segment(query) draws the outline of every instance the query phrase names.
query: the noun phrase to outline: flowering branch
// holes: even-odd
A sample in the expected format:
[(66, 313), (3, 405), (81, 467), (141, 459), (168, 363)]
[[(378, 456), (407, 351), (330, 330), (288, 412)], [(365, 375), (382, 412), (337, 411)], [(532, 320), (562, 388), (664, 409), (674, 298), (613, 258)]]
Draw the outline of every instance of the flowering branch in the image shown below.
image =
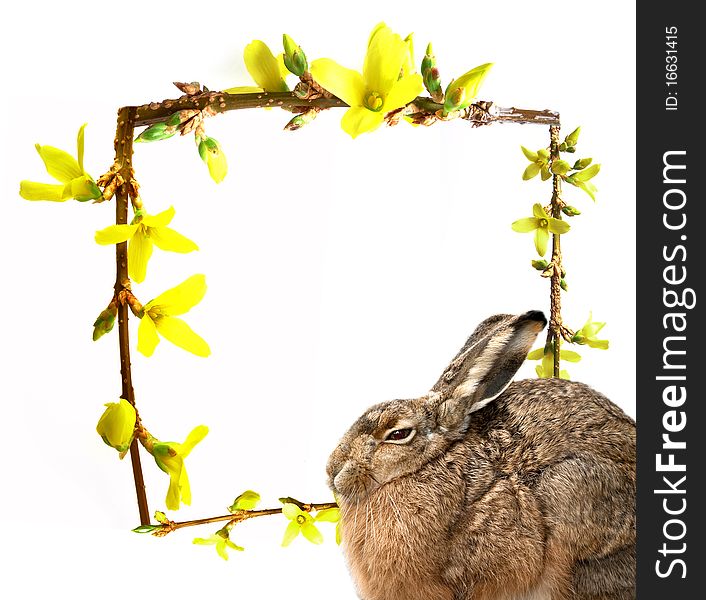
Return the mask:
[[(180, 522), (177, 522), (166, 519), (157, 525), (149, 525), (137, 527), (134, 531), (141, 533), (150, 533), (155, 536), (162, 537), (172, 532), (183, 528), (202, 525), (219, 522), (226, 522), (231, 526), (252, 518), (278, 514), (282, 514), (283, 508), (279, 508), (252, 510), (238, 510), (230, 514)], [(338, 508), (338, 504), (334, 502), (322, 503), (301, 503), (291, 498), (284, 499), (289, 503), (294, 504), (307, 513), (314, 511), (319, 511), (329, 509)]]
[[(223, 113), (234, 110), (276, 107), (300, 113), (312, 108), (323, 110), (333, 108), (348, 108), (347, 103), (335, 97), (300, 98), (293, 92), (261, 92), (230, 94), (223, 92), (206, 91), (185, 95), (177, 99), (168, 99), (135, 107), (136, 112), (135, 127), (146, 126), (165, 120), (175, 112), (190, 109), (202, 111), (207, 110), (213, 114)], [(490, 101), (478, 101), (462, 111), (459, 117), (470, 122), (475, 126), (486, 125), (497, 122), (528, 123), (547, 125), (559, 125), (559, 114), (553, 111), (497, 107)], [(443, 109), (443, 105), (425, 97), (418, 97), (407, 105), (407, 111), (417, 119), (436, 118), (435, 114)]]
[[(115, 160), (113, 172), (115, 178), (120, 177), (119, 184), (115, 187), (116, 225), (128, 224), (128, 203), (131, 196), (131, 183), (133, 179), (132, 161), (135, 120), (136, 110), (130, 106), (119, 109), (115, 141)], [(128, 320), (129, 305), (124, 299), (131, 294), (130, 280), (128, 275), (127, 242), (116, 243), (116, 270), (115, 297), (120, 300), (117, 304), (117, 315), (122, 388), (122, 397), (136, 408), (131, 372)], [(137, 439), (133, 439), (130, 448), (130, 455), (135, 485), (140, 520), (141, 524), (149, 524), (150, 517)]]

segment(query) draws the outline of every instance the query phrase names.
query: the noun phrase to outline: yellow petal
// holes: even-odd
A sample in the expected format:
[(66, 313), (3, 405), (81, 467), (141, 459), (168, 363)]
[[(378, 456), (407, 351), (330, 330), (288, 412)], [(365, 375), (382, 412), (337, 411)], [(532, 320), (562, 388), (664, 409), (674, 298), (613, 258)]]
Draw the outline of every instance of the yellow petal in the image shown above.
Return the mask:
[(216, 152), (210, 151), (209, 152), (207, 164), (210, 176), (217, 184), (223, 181), (227, 174), (228, 169), (226, 156), (219, 147)]
[(165, 227), (150, 229), (150, 237), (156, 246), (162, 250), (183, 253), (187, 253), (198, 249), (198, 247), (194, 242), (170, 228)]
[(540, 203), (535, 203), (533, 206), (533, 216), (539, 219), (547, 219), (550, 217), (549, 216), (544, 209)]
[(255, 40), (247, 45), (244, 50), (244, 59), (247, 70), (258, 85), (267, 91), (274, 92), (285, 92), (290, 90), (281, 75), (280, 68), (278, 62), (266, 44), (259, 40)]
[(285, 531), (282, 543), (282, 546), (285, 547), (289, 545), (298, 535), (301, 529), (299, 525), (294, 521), (290, 521)]
[(290, 72), (287, 68), (284, 59), (284, 53), (280, 53), (276, 58), (281, 78), (285, 81)]
[(149, 357), (153, 355), (154, 351), (160, 340), (157, 331), (155, 324), (149, 316), (146, 313), (141, 320), (138, 329), (138, 337), (137, 350), (145, 356)]
[(23, 199), (34, 201), (48, 201), (61, 202), (66, 200), (71, 197), (70, 194), (65, 196), (64, 191), (65, 186), (57, 184), (47, 184), (28, 181), (25, 180), (20, 182), (20, 194)]
[(124, 224), (120, 225), (112, 225), (100, 230), (95, 233), (95, 242), (101, 245), (109, 245), (124, 242), (130, 239), (138, 229), (139, 225), (131, 225)]
[(414, 73), (416, 68), (414, 54), (413, 33), (411, 33), (403, 40), (406, 45), (407, 51), (405, 58), (402, 65), (401, 77), (403, 77)]
[(166, 314), (174, 316), (186, 313), (194, 306), (202, 300), (206, 292), (206, 288), (205, 275), (199, 274), (189, 278), (177, 286), (166, 291), (148, 304), (152, 306), (159, 305)]
[(128, 246), (128, 268), (130, 278), (139, 283), (143, 282), (146, 276), (147, 265), (153, 251), (153, 242), (145, 232), (143, 227), (138, 226), (137, 230), (130, 240)]
[(380, 22), (374, 27), (369, 36), (368, 42), (368, 46), (367, 47), (369, 48), (374, 39), (378, 33), (381, 29), (389, 29), (385, 23), (384, 22)]
[(231, 94), (254, 93), (266, 91), (263, 88), (255, 86), (237, 86), (229, 88), (223, 90), (224, 93)]
[(102, 194), (99, 188), (89, 175), (83, 175), (74, 179), (66, 186), (70, 186), (70, 196), (79, 201), (85, 201), (100, 198)]
[(385, 99), (382, 112), (386, 113), (406, 105), (417, 97), (423, 91), (423, 80), (420, 74), (414, 74), (404, 77), (395, 83), (392, 89)]
[(315, 521), (332, 522), (338, 522), (340, 519), (340, 508), (330, 508), (318, 511), (314, 519)]
[(144, 215), (141, 222), (148, 227), (167, 227), (171, 222), (175, 214), (175, 209), (172, 207), (155, 215)]
[(528, 360), (540, 360), (544, 355), (544, 349), (545, 348), (541, 347), (536, 349), (529, 352), (526, 358)]
[(540, 256), (544, 256), (546, 254), (549, 237), (549, 233), (547, 228), (542, 227), (538, 227), (535, 232), (535, 246), (537, 251)]
[(345, 68), (334, 61), (326, 58), (322, 58), (313, 61), (310, 68), (310, 71), (315, 81), (325, 89), (351, 106), (362, 106), (365, 89), (362, 75), (354, 70)]
[(179, 484), (180, 480), (180, 472), (170, 472), (170, 481), (166, 499), (166, 507), (170, 510), (178, 510), (180, 507), (180, 497), (181, 497)]
[(301, 525), (301, 531), (304, 537), (312, 543), (317, 544), (323, 543), (324, 539), (322, 535), (316, 526), (311, 522), (307, 521)]
[(532, 231), (538, 228), (539, 219), (532, 217), (520, 219), (512, 223), (512, 229), (517, 232), (524, 233)]
[(205, 357), (209, 356), (211, 352), (207, 343), (186, 324), (183, 320), (176, 317), (165, 316), (157, 319), (155, 323), (157, 329), (160, 334), (175, 345), (198, 356)]
[(77, 161), (65, 151), (49, 146), (41, 146), (37, 143), (36, 149), (42, 159), (49, 174), (62, 183), (68, 183), (77, 178), (81, 177), (83, 173)]
[(133, 406), (127, 401), (121, 398), (118, 403), (110, 403), (106, 404), (106, 409), (100, 418), (96, 428), (97, 432), (103, 439), (105, 443), (122, 452), (127, 450), (131, 443), (133, 437), (136, 419), (136, 412)]
[(363, 67), (363, 77), (367, 91), (379, 93), (383, 95), (387, 95), (397, 80), (408, 48), (399, 35), (394, 33), (386, 26), (378, 25), (371, 36)]
[(179, 489), (181, 497), (181, 502), (187, 505), (191, 504), (192, 497), (191, 493), (190, 484), (185, 466), (182, 466), (179, 479)]
[(290, 520), (294, 520), (299, 516), (305, 514), (296, 504), (287, 502), (283, 505), (282, 512), (284, 516)]
[(205, 438), (209, 431), (208, 427), (204, 425), (199, 425), (192, 430), (188, 435), (185, 441), (179, 445), (179, 454), (185, 459), (193, 449), (195, 445), (202, 441)]
[(353, 107), (348, 109), (342, 118), (341, 123), (343, 130), (354, 138), (363, 133), (373, 131), (383, 123), (384, 119), (384, 114), (382, 111), (374, 112), (362, 107)]
[(88, 123), (84, 123), (80, 128), (78, 133), (77, 140), (77, 152), (78, 164), (81, 172), (85, 174), (84, 165), (84, 130)]

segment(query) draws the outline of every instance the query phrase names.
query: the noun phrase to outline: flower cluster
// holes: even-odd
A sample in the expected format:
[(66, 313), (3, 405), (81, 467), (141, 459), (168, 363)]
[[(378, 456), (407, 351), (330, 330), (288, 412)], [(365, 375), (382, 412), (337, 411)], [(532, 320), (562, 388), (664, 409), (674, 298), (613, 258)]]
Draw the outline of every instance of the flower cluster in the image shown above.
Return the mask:
[[(563, 142), (556, 144), (554, 155), (549, 147), (533, 151), (521, 145), (524, 156), (530, 161), (523, 172), (522, 180), (530, 180), (540, 175), (542, 182), (554, 178), (555, 184), (549, 210), (538, 203), (533, 204), (533, 216), (516, 220), (512, 224), (512, 230), (522, 233), (534, 232), (534, 246), (541, 259), (532, 261), (532, 265), (544, 277), (551, 277), (565, 293), (569, 289), (560, 254), (557, 250), (559, 237), (569, 232), (571, 227), (561, 216), (574, 217), (581, 214), (579, 210), (565, 203), (558, 193), (559, 183), (563, 181), (583, 190), (595, 201), (596, 186), (590, 181), (600, 172), (600, 164), (594, 164), (591, 158), (576, 159), (572, 164), (561, 158), (561, 152), (574, 153), (579, 139), (580, 126), (566, 136)], [(527, 359), (541, 361), (535, 368), (539, 378), (549, 378), (555, 375), (555, 359), (557, 345), (561, 341), (554, 338), (558, 329), (561, 337), (570, 343), (586, 345), (593, 348), (607, 349), (609, 341), (595, 339), (598, 333), (606, 323), (594, 323), (590, 315), (587, 323), (575, 333), (562, 326), (550, 331), (545, 347), (536, 349), (529, 353)], [(571, 350), (559, 349), (558, 358), (570, 362), (578, 362), (581, 358), (579, 354)], [(544, 259), (551, 235), (556, 241), (550, 262)], [(560, 378), (569, 379), (568, 371), (562, 369), (558, 371)]]

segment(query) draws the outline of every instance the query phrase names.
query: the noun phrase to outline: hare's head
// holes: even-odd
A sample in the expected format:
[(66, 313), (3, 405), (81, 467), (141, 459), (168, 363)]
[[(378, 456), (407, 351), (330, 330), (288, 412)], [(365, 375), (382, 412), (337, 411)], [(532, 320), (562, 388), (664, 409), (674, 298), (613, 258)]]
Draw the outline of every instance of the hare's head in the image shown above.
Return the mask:
[(357, 500), (390, 481), (417, 471), (423, 466), (443, 454), (450, 445), (464, 437), (474, 412), (482, 408), (503, 392), (522, 363), (538, 334), (546, 324), (545, 316), (539, 311), (531, 311), (519, 316), (496, 315), (487, 319), (480, 324), (428, 394), (416, 399), (390, 401), (371, 407), (350, 428), (330, 457), (327, 468), (330, 488), (343, 500)]

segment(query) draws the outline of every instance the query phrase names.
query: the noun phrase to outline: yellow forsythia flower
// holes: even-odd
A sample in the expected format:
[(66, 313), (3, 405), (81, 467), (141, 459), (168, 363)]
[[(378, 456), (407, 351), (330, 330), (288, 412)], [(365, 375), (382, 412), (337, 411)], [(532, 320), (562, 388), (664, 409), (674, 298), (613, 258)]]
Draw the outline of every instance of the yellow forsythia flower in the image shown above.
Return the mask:
[(523, 218), (512, 223), (512, 229), (517, 232), (523, 233), (535, 231), (535, 248), (540, 256), (544, 256), (546, 253), (550, 233), (555, 234), (566, 234), (570, 229), (570, 225), (565, 221), (550, 217), (539, 202), (533, 205), (533, 217)]
[(163, 250), (182, 253), (186, 253), (199, 249), (195, 243), (172, 229), (168, 227), (175, 214), (174, 207), (170, 208), (156, 215), (150, 215), (142, 211), (138, 211), (131, 224), (113, 225), (96, 232), (95, 240), (98, 244), (105, 245), (115, 244), (128, 241), (128, 261), (129, 277), (139, 283), (144, 281), (148, 262), (152, 254), (154, 245)]
[(42, 159), (49, 174), (62, 184), (50, 184), (33, 182), (24, 180), (20, 184), (20, 194), (24, 199), (36, 201), (41, 200), (61, 202), (71, 198), (81, 201), (102, 198), (102, 193), (92, 178), (85, 172), (83, 164), (84, 150), (84, 131), (86, 123), (79, 130), (77, 138), (77, 160), (65, 151), (49, 146), (35, 145), (37, 151)]
[(119, 451), (122, 459), (131, 445), (134, 433), (136, 420), (136, 412), (134, 407), (126, 400), (121, 398), (118, 403), (109, 403), (105, 404), (106, 408), (97, 425), (96, 430), (106, 444)]
[(589, 313), (588, 319), (581, 329), (576, 332), (572, 339), (576, 343), (583, 345), (587, 345), (592, 348), (601, 349), (608, 349), (610, 341), (597, 339), (597, 335), (603, 328), (607, 324), (604, 322), (592, 322), (592, 313)]
[(169, 510), (178, 510), (181, 502), (190, 506), (191, 500), (191, 491), (187, 473), (184, 464), (184, 460), (190, 453), (196, 444), (200, 442), (208, 434), (208, 427), (201, 425), (194, 428), (183, 443), (167, 442), (162, 442), (152, 437), (142, 443), (154, 459), (160, 469), (169, 475), (170, 482), (166, 498), (166, 505)]
[(329, 58), (316, 59), (311, 65), (311, 73), (316, 82), (350, 106), (343, 116), (341, 123), (342, 129), (354, 138), (363, 133), (373, 131), (383, 123), (386, 114), (404, 106), (413, 100), (423, 89), (422, 77), (418, 74), (408, 74), (400, 75), (408, 64), (410, 53), (410, 45), (383, 23), (379, 23), (373, 30), (370, 36), (362, 73), (344, 67)]
[(227, 548), (243, 552), (244, 548), (237, 545), (230, 540), (229, 536), (229, 532), (226, 528), (222, 528), (208, 538), (194, 538), (192, 543), (199, 545), (214, 545), (219, 556), (225, 560), (229, 559)]
[(285, 80), (289, 72), (284, 63), (284, 54), (275, 57), (268, 46), (260, 40), (254, 40), (244, 48), (244, 61), (247, 69), (253, 79), (259, 87), (251, 86), (241, 86), (225, 89), (224, 92), (231, 94), (256, 92), (260, 91), (275, 92), (288, 92), (289, 88)]
[(205, 275), (194, 275), (175, 287), (168, 290), (145, 305), (138, 330), (137, 350), (148, 357), (152, 355), (159, 341), (159, 334), (179, 347), (199, 356), (205, 357), (210, 355), (210, 349), (207, 343), (199, 336), (182, 320), (176, 317), (187, 312), (201, 301), (206, 291)]

